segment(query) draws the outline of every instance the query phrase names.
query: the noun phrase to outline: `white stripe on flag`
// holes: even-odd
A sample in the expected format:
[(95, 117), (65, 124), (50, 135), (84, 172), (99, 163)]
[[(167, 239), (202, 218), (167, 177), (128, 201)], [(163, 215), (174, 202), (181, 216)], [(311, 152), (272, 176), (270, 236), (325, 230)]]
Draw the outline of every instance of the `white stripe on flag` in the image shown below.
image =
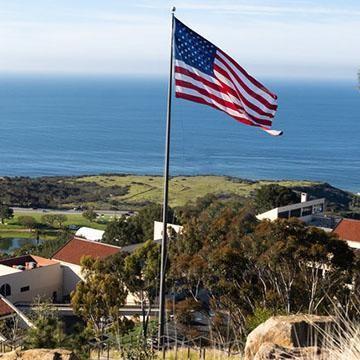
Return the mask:
[[(239, 99), (234, 96), (233, 95), (228, 93), (224, 91), (225, 92), (220, 92), (206, 85), (200, 81), (196, 80), (191, 77), (184, 74), (178, 73), (175, 74), (175, 79), (182, 80), (190, 83), (198, 87), (202, 88), (208, 92), (216, 96), (243, 108), (243, 106)], [(262, 120), (267, 120), (271, 121), (270, 117), (265, 115), (261, 115), (251, 109), (246, 109), (246, 110), (250, 115)], [(221, 87), (221, 84), (218, 80), (217, 82)]]
[[(228, 85), (232, 82), (235, 86), (239, 95), (243, 96), (249, 103), (251, 103), (258, 108), (264, 112), (273, 115), (275, 115), (275, 110), (270, 109), (262, 103), (247, 93), (246, 91), (236, 79), (226, 68), (220, 61), (216, 60), (215, 59), (215, 64), (217, 65), (227, 73), (227, 77), (226, 79), (223, 75), (216, 71), (214, 71), (216, 77)], [(250, 111), (253, 109), (250, 109), (243, 101), (243, 105), (246, 110), (246, 111)], [(259, 115), (261, 114), (256, 113)]]
[(229, 66), (244, 83), (250, 89), (254, 92), (261, 96), (263, 98), (269, 103), (273, 105), (277, 105), (277, 100), (275, 99), (266, 92), (264, 91), (260, 88), (256, 86), (245, 76), (228, 60), (226, 58), (220, 51), (217, 51), (216, 54), (221, 60)]

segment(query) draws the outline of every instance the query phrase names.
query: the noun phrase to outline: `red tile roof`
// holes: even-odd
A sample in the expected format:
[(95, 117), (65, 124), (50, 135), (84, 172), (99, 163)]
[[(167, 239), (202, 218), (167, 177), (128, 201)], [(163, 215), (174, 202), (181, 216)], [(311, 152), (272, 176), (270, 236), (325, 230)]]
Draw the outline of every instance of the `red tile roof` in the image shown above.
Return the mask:
[(350, 241), (360, 242), (360, 220), (348, 219), (342, 219), (333, 231), (333, 233), (337, 234), (338, 235), (340, 239)]
[(0, 297), (0, 317), (8, 315), (15, 313), (15, 311), (5, 302)]
[(12, 267), (12, 266), (21, 265), (25, 266), (25, 264), (31, 262), (35, 262), (37, 266), (38, 267), (42, 267), (55, 264), (59, 262), (56, 262), (56, 261), (37, 256), (33, 255), (24, 255), (16, 257), (3, 259), (4, 260), (0, 260), (0, 264), (3, 265), (7, 266)]
[(52, 258), (58, 260), (78, 265), (80, 265), (80, 261), (83, 256), (90, 256), (94, 258), (99, 258), (101, 259), (117, 253), (121, 251), (121, 248), (114, 246), (93, 241), (86, 240), (75, 237), (69, 241), (52, 256)]

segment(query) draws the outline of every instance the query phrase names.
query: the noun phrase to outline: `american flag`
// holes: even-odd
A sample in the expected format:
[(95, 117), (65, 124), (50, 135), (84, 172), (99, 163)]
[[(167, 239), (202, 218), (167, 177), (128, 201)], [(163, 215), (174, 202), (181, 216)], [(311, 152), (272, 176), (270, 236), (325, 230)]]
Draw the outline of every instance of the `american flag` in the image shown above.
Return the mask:
[(248, 125), (258, 127), (270, 134), (276, 136), (281, 135), (283, 131), (272, 130), (271, 125), (277, 109), (277, 96), (250, 75), (236, 62), (228, 55), (210, 42), (192, 30), (175, 17), (174, 42), (175, 68), (175, 81), (176, 97), (208, 105), (223, 111), (238, 121)]

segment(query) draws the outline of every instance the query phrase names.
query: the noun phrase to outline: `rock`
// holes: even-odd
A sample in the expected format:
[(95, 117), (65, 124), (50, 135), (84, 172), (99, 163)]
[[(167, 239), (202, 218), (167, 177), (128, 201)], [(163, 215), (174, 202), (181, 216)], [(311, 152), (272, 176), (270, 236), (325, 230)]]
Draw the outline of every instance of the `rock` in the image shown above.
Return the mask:
[(318, 347), (299, 347), (290, 349), (275, 344), (269, 343), (263, 343), (260, 347), (253, 359), (256, 360), (282, 360), (286, 359), (293, 360), (324, 360), (329, 359), (329, 352), (325, 350)]
[(244, 360), (253, 360), (262, 344), (267, 343), (271, 343), (289, 349), (299, 347), (310, 347), (315, 345), (321, 347), (323, 339), (322, 331), (329, 332), (335, 325), (334, 318), (327, 316), (303, 315), (292, 315), (288, 316), (275, 316), (270, 318), (255, 329), (248, 335), (245, 348), (245, 355)]
[(32, 350), (20, 351), (14, 351), (6, 353), (0, 355), (0, 360), (78, 360), (78, 357), (72, 352), (67, 350), (59, 349), (30, 349)]

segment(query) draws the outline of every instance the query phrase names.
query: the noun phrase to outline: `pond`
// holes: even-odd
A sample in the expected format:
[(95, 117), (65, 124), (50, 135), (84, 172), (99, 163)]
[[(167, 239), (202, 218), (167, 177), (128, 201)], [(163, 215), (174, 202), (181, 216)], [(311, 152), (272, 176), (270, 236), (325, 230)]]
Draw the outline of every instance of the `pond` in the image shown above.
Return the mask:
[(28, 244), (35, 245), (42, 242), (39, 240), (28, 238), (1, 238), (0, 241), (0, 253), (9, 253), (23, 246)]

